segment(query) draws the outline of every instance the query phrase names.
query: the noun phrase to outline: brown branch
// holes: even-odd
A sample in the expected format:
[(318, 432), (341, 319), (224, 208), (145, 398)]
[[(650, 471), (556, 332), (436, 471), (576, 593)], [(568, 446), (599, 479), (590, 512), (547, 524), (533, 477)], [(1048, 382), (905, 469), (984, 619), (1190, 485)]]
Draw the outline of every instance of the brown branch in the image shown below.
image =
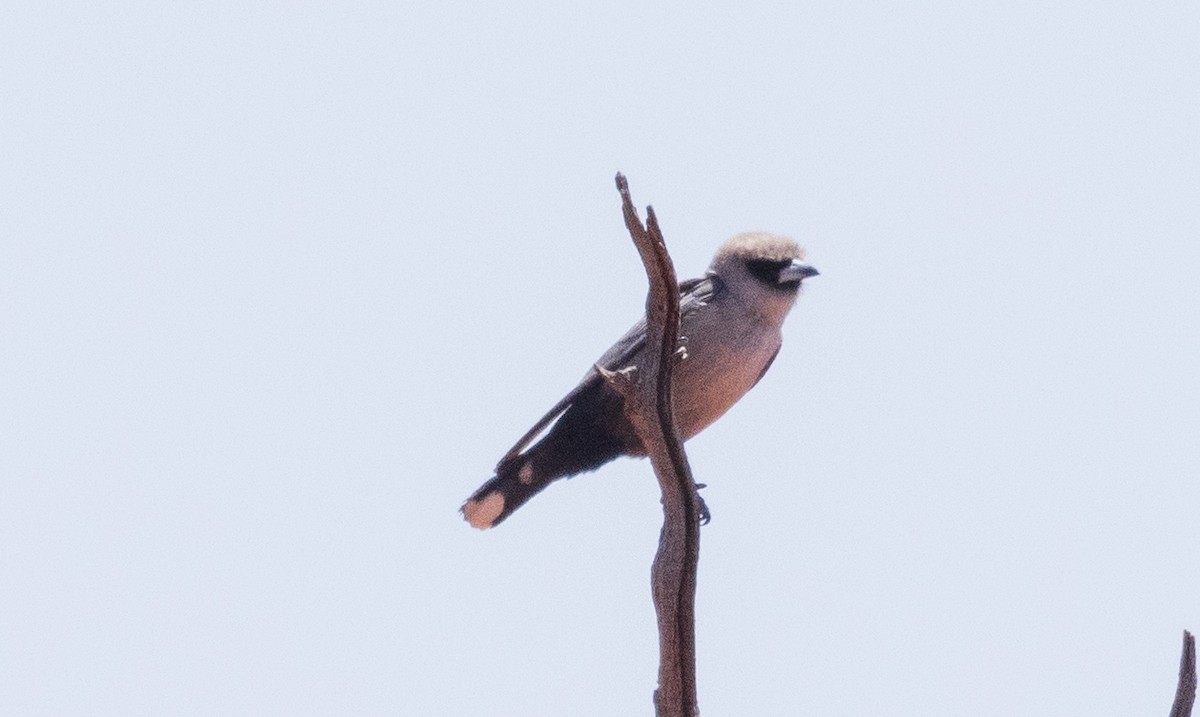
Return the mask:
[(1185, 629), (1184, 634), (1177, 689), (1173, 705), (1168, 717), (1190, 717), (1197, 689), (1195, 642), (1193, 635)]
[(652, 570), (652, 593), (658, 620), (660, 651), (659, 684), (654, 696), (657, 717), (695, 717), (698, 713), (695, 673), (694, 603), (699, 552), (699, 519), (694, 480), (675, 426), (672, 402), (672, 374), (678, 342), (680, 311), (676, 276), (652, 207), (647, 207), (647, 222), (644, 227), (632, 202), (626, 179), (618, 173), (615, 180), (622, 199), (625, 222), (644, 264), (650, 284), (647, 306), (647, 335), (645, 356), (634, 377), (631, 372), (599, 369), (602, 377), (625, 397), (625, 411), (653, 465), (662, 493), (664, 522)]

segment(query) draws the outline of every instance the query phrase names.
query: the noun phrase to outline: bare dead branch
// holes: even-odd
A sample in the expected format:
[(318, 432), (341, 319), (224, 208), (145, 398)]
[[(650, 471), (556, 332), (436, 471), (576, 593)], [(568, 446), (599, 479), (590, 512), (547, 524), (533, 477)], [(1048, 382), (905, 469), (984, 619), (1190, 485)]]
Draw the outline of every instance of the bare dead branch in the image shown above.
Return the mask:
[(604, 371), (600, 374), (625, 398), (625, 411), (650, 458), (662, 491), (664, 522), (652, 570), (652, 591), (658, 622), (660, 646), (659, 684), (654, 696), (657, 717), (695, 717), (698, 713), (695, 667), (694, 603), (699, 551), (699, 521), (695, 484), (675, 426), (672, 399), (672, 374), (678, 342), (680, 311), (677, 278), (652, 207), (647, 207), (647, 222), (644, 227), (632, 202), (626, 178), (618, 173), (615, 180), (621, 197), (626, 225), (645, 266), (650, 286), (647, 302), (647, 355), (637, 374)]
[(1190, 717), (1191, 715), (1197, 689), (1197, 682), (1195, 644), (1194, 636), (1185, 629), (1184, 634), (1177, 689), (1173, 705), (1168, 717)]

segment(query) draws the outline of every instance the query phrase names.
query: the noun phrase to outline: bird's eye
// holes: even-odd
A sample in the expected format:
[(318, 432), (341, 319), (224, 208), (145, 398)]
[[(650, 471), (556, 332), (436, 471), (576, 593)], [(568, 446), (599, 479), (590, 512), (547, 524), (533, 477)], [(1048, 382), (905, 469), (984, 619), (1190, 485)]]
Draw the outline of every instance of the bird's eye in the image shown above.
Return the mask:
[(791, 265), (792, 261), (788, 259), (776, 261), (760, 259), (752, 259), (746, 261), (746, 266), (749, 272), (761, 281), (772, 286), (778, 284), (781, 271)]

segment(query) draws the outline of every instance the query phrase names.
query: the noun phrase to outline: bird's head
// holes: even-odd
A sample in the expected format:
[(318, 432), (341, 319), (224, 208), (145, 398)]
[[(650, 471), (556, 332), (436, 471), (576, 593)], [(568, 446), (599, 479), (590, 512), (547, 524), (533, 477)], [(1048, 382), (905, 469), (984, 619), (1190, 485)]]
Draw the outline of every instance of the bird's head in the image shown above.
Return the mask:
[(790, 238), (763, 232), (748, 232), (735, 235), (721, 246), (709, 267), (708, 274), (717, 277), (728, 291), (750, 304), (761, 307), (763, 313), (781, 321), (793, 304), (804, 279), (818, 275), (819, 271), (804, 262), (805, 251)]

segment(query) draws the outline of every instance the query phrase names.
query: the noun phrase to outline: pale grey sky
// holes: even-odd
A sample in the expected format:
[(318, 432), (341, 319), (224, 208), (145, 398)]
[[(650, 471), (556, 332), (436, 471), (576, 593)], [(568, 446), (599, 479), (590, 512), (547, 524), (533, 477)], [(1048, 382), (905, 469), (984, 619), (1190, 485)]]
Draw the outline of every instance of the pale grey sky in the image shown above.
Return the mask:
[(12, 715), (649, 715), (657, 661), (648, 572), (661, 518), (648, 462), (625, 460), (549, 489), (494, 532), (471, 531), (455, 512), (507, 448), (640, 314), (646, 282), (622, 224), (612, 174), (626, 172), (639, 205), (654, 204), (682, 278), (701, 273), (717, 245), (736, 230), (763, 229), (796, 236), (819, 269), (786, 326), (784, 350), (764, 382), (688, 449), (715, 519), (704, 529), (698, 604), (701, 707), (705, 715), (1165, 715), (1173, 694), (1181, 630), (1200, 628), (1200, 6), (1193, 2), (820, 2), (804, 4), (320, 3), (8, 3), (0, 23), (0, 676), (0, 712)]

